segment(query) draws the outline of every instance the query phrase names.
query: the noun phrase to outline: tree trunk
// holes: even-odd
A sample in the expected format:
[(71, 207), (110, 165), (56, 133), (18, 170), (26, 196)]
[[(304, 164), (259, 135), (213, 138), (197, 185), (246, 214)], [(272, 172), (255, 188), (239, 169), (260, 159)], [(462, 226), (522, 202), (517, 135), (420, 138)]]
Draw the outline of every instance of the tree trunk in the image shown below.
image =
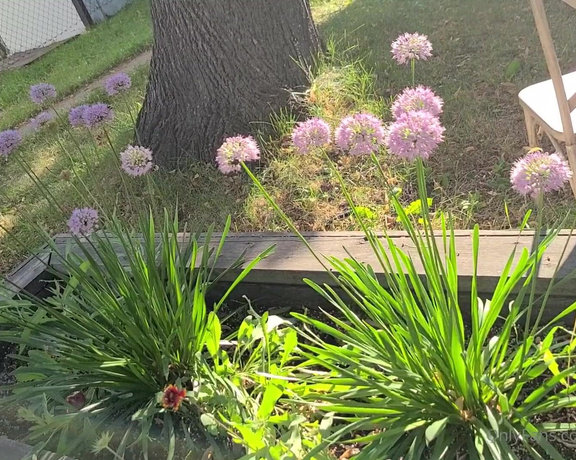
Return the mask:
[(171, 168), (181, 166), (192, 161), (213, 161), (217, 149), (225, 137), (253, 131), (252, 123), (266, 120), (271, 111), (280, 108), (289, 100), (290, 90), (301, 90), (307, 83), (307, 71), (320, 48), (318, 35), (311, 17), (309, 0), (150, 0), (155, 40), (147, 93), (138, 121), (137, 130), (141, 143), (153, 150), (156, 164)]

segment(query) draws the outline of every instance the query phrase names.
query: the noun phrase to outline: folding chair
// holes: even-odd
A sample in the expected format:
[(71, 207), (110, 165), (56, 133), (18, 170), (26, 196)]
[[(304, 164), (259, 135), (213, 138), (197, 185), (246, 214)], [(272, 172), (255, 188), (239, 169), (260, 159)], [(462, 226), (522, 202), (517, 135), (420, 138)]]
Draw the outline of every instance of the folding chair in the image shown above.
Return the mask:
[[(572, 190), (576, 198), (576, 72), (562, 75), (554, 45), (548, 20), (544, 6), (544, 0), (530, 0), (537, 29), (551, 79), (530, 86), (519, 92), (520, 103), (523, 108), (530, 147), (538, 147), (537, 127), (540, 127), (549, 138), (557, 152), (565, 154), (574, 173), (571, 183)], [(565, 3), (576, 9), (576, 0), (561, 0)]]

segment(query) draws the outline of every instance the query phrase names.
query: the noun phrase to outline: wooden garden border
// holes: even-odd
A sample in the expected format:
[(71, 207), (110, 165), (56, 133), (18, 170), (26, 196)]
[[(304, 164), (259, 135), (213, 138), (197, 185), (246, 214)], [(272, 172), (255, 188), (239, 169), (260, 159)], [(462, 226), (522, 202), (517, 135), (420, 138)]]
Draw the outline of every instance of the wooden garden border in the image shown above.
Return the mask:
[[(231, 300), (241, 301), (244, 295), (256, 304), (283, 307), (316, 306), (325, 304), (318, 294), (304, 284), (302, 278), (308, 278), (318, 283), (334, 284), (332, 280), (300, 241), (293, 234), (273, 233), (231, 233), (228, 237), (217, 268), (225, 268), (244, 252), (247, 262), (272, 245), (276, 246), (274, 253), (259, 264), (235, 291)], [(478, 268), (478, 291), (481, 298), (489, 298), (512, 251), (516, 248), (516, 260), (520, 255), (522, 248), (531, 248), (533, 232), (503, 231), (480, 231), (480, 254)], [(359, 232), (315, 232), (305, 234), (310, 245), (318, 254), (343, 258), (348, 256), (344, 247), (358, 260), (371, 264), (376, 273), (382, 275), (382, 271), (364, 235)], [(543, 294), (554, 276), (560, 281), (576, 270), (576, 235), (571, 238), (571, 232), (567, 230), (561, 232), (545, 254), (538, 272), (536, 295)], [(35, 295), (41, 291), (50, 275), (46, 270), (45, 263), (56, 270), (62, 270), (62, 266), (57, 257), (45, 248), (37, 256), (26, 261), (8, 277), (15, 285), (14, 294), (19, 288)], [(466, 305), (470, 295), (472, 272), (472, 231), (456, 231), (456, 250), (459, 267), (459, 286), (463, 304)], [(576, 281), (568, 281), (555, 289), (548, 302), (545, 317), (549, 319), (576, 300)], [(423, 269), (416, 256), (414, 245), (405, 232), (388, 232), (396, 244), (412, 256), (418, 270), (423, 276)], [(60, 253), (79, 251), (70, 235), (56, 235), (54, 239)], [(215, 294), (223, 292), (232, 280), (233, 272), (228, 279), (223, 279)], [(218, 240), (220, 235), (213, 235), (214, 245)]]

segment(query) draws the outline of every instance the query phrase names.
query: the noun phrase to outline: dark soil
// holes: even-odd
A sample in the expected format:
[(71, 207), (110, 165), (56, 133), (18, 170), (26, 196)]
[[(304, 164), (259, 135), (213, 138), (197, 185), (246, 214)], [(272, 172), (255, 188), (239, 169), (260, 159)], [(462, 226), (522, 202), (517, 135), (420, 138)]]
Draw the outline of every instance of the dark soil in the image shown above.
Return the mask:
[[(5, 436), (13, 440), (22, 440), (26, 435), (30, 426), (28, 422), (22, 421), (17, 414), (17, 409), (13, 407), (8, 408), (2, 407), (0, 414), (0, 436)], [(0, 341), (0, 398), (5, 397), (7, 392), (1, 390), (2, 386), (11, 385), (16, 381), (12, 373), (18, 366), (17, 362), (8, 356), (18, 351), (14, 345)]]

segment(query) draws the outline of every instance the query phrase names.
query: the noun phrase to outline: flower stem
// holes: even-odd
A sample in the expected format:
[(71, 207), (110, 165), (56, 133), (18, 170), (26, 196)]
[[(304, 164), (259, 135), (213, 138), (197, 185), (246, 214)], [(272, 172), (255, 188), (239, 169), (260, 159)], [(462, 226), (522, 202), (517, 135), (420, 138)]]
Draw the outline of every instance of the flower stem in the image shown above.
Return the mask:
[(111, 150), (115, 162), (118, 167), (118, 171), (119, 171), (122, 183), (126, 193), (126, 200), (130, 208), (130, 200), (131, 194), (128, 188), (121, 166), (119, 155), (116, 151), (109, 134), (106, 128), (104, 126), (103, 131)]
[(530, 324), (534, 302), (536, 287), (536, 277), (540, 265), (541, 255), (539, 254), (540, 246), (540, 240), (543, 218), (543, 199), (544, 195), (541, 191), (536, 198), (537, 216), (537, 220), (531, 253), (534, 257), (534, 260), (530, 277), (531, 281), (529, 303), (527, 310), (524, 330), (523, 333), (523, 339), (520, 363), (516, 376), (518, 378), (522, 369), (527, 352), (527, 340), (530, 330)]
[(411, 59), (411, 65), (412, 83), (413, 88), (415, 85), (415, 59)]

